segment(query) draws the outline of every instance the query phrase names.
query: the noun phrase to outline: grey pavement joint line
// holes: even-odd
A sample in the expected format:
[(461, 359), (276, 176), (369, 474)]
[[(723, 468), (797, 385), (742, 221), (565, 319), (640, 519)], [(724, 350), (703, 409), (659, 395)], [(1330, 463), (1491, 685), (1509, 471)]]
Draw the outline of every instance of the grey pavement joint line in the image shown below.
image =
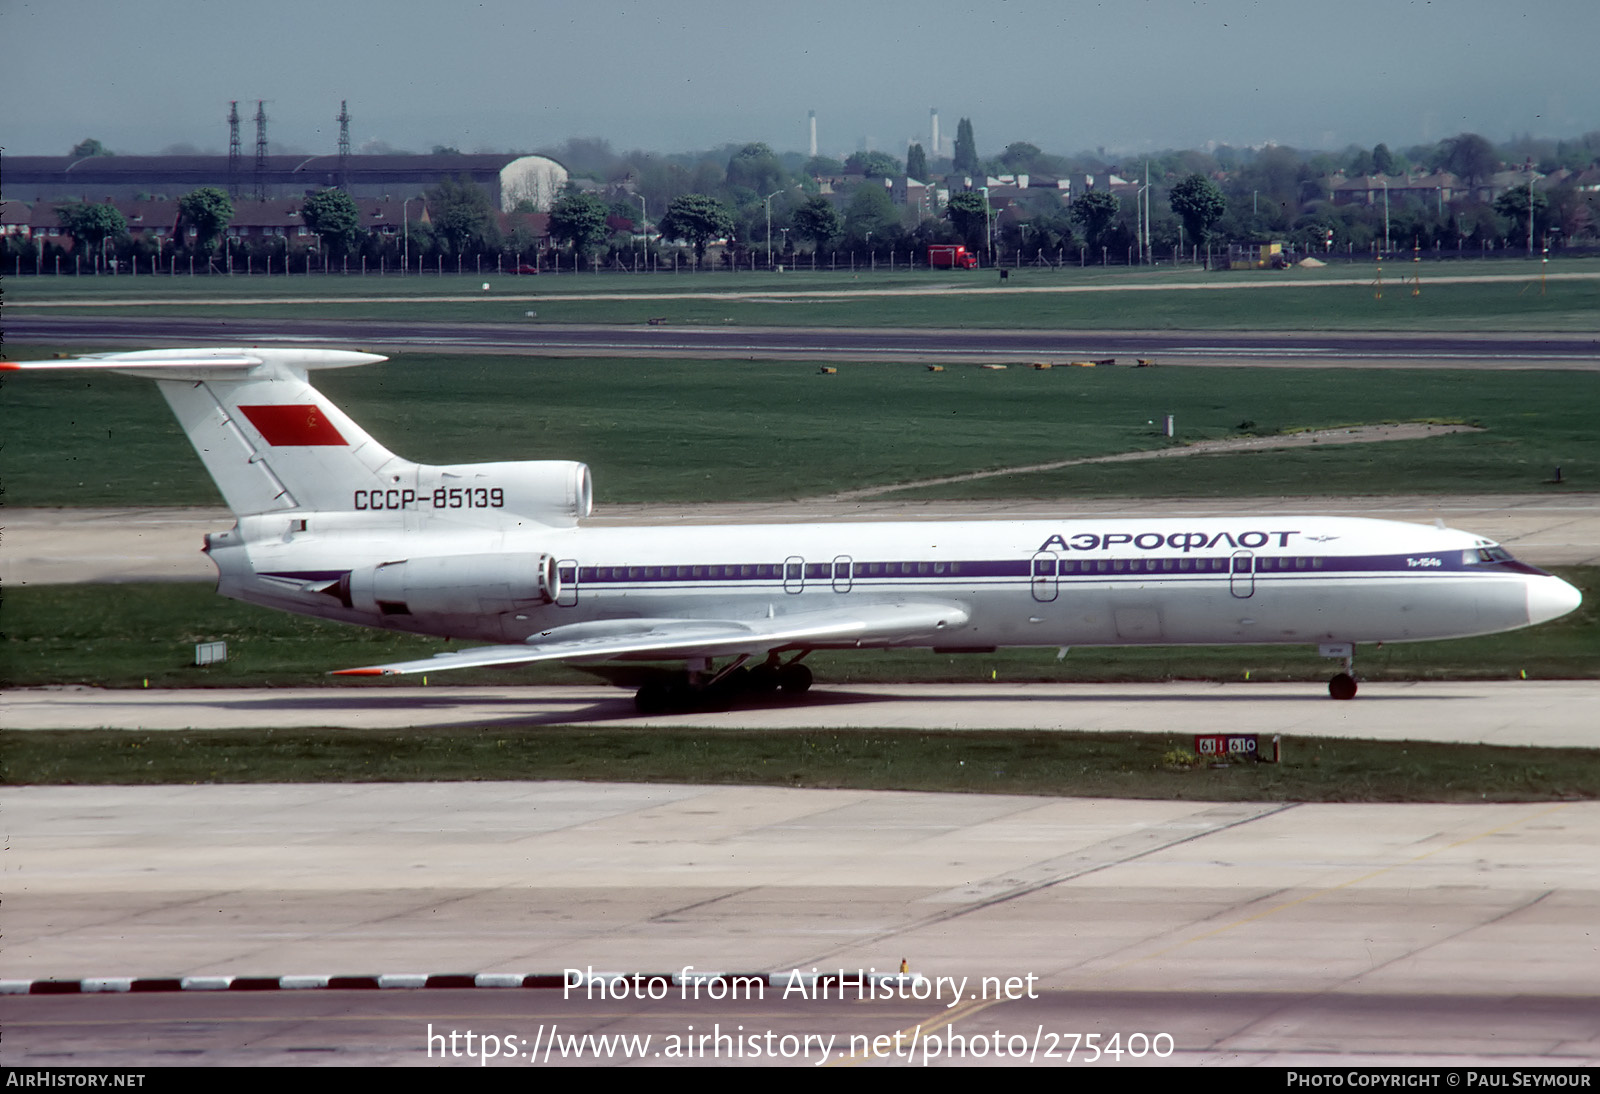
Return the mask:
[[(1036, 863), (1032, 869), (1045, 875), (1024, 881), (1014, 880), (1021, 871), (1011, 870), (1004, 879), (998, 879), (999, 891), (894, 927), (858, 938), (793, 965), (797, 968), (823, 964), (840, 953), (871, 946), (917, 930), (956, 919), (1089, 874), (1134, 861), (1145, 856), (1270, 817), (1297, 808), (1300, 803), (1274, 803), (1252, 808), (1246, 803), (1223, 805), (1157, 825), (1149, 826), (1060, 857)], [(983, 888), (983, 881), (952, 892), (958, 893)]]

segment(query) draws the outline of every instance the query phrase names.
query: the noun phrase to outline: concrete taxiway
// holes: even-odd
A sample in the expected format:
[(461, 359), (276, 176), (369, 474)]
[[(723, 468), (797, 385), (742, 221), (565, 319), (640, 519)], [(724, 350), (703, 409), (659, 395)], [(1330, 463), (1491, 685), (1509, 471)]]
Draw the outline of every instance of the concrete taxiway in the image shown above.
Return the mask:
[[(1593, 996), (1600, 974), (1600, 875), (1594, 867), (1600, 804), (1364, 805), (1230, 804), (551, 782), (379, 785), (11, 788), (6, 795), (6, 978), (454, 972), (705, 971), (911, 969), (932, 977), (1030, 977), (1042, 1000), (1079, 1000), (1079, 1021), (1105, 1032), (1170, 1029), (1184, 1062), (1367, 1061), (1600, 1062)], [(249, 1019), (235, 1002), (4, 998), (8, 1064), (175, 1061), (161, 1051), (198, 1051), (184, 1060), (259, 1062), (424, 1061), (424, 1022), (526, 1034), (551, 992), (498, 992), (458, 1005), (430, 993), (339, 1002), (316, 992), (278, 992)], [(638, 1004), (562, 1012), (563, 1029), (629, 1032), (660, 1019), (696, 1019)], [(411, 1019), (375, 1050), (352, 1020), (375, 1007), (400, 1007)], [(737, 1011), (720, 1018), (804, 1031), (824, 1018), (801, 1007), (785, 1018)], [(888, 1024), (933, 1023), (948, 1011), (933, 1002)], [(884, 1018), (863, 1009), (853, 1028), (883, 1031)], [(298, 1045), (327, 1055), (294, 1057)]]
[(1220, 684), (1197, 682), (1113, 684), (820, 685), (798, 701), (749, 702), (729, 711), (640, 716), (628, 691), (607, 687), (427, 687), (395, 685), (259, 689), (115, 690), (79, 687), (0, 691), (7, 726), (14, 731), (92, 729), (155, 731), (262, 728), (439, 729), (581, 724), (630, 727), (677, 725), (759, 729), (822, 728), (1092, 731), (1097, 732), (1232, 732), (1282, 735), (1287, 739), (1345, 737), (1589, 748), (1600, 746), (1600, 680), (1490, 682), (1367, 682), (1354, 702), (1333, 702), (1318, 683)]

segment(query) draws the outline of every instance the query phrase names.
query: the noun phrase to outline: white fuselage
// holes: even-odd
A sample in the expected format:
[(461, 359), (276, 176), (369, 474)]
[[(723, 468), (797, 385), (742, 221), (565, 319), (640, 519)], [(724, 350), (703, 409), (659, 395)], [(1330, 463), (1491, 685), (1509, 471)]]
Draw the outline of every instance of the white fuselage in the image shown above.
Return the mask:
[[(1365, 642), (1435, 639), (1498, 632), (1555, 617), (1576, 604), (1576, 589), (1513, 560), (1477, 535), (1437, 527), (1352, 518), (1255, 516), (1191, 519), (857, 523), (627, 528), (552, 528), (525, 522), (502, 528), (423, 517), (398, 540), (392, 523), (356, 513), (313, 513), (306, 517), (254, 516), (209, 544), (226, 595), (291, 611), (404, 631), (506, 643), (576, 623), (637, 619), (767, 619), (828, 609), (922, 602), (957, 604), (965, 621), (933, 635), (847, 643), (961, 649), (1016, 646)], [(430, 587), (363, 595), (363, 573), (409, 560), (432, 577)], [(543, 597), (511, 560), (552, 558), (560, 579), (553, 600)], [(353, 573), (357, 595), (343, 601), (329, 591), (331, 583)], [(474, 575), (472, 560), (506, 560), (505, 574)], [(425, 570), (416, 560), (449, 560)]]

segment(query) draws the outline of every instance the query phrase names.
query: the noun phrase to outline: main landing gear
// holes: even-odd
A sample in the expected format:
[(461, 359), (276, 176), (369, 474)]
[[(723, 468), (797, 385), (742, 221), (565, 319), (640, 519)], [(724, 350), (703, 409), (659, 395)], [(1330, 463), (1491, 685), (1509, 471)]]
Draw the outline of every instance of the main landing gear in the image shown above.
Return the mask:
[(1334, 700), (1348, 700), (1354, 698), (1357, 693), (1358, 687), (1354, 672), (1354, 643), (1330, 643), (1319, 645), (1319, 654), (1324, 657), (1338, 658), (1343, 661), (1344, 669), (1329, 680), (1329, 695)]
[(638, 689), (635, 698), (636, 709), (643, 714), (727, 710), (746, 695), (772, 695), (780, 690), (793, 697), (808, 691), (814, 681), (811, 669), (800, 662), (804, 653), (786, 663), (780, 663), (775, 656), (754, 668), (745, 668), (741, 657), (719, 672), (711, 672), (708, 662), (692, 666), (685, 672), (667, 674), (647, 682)]

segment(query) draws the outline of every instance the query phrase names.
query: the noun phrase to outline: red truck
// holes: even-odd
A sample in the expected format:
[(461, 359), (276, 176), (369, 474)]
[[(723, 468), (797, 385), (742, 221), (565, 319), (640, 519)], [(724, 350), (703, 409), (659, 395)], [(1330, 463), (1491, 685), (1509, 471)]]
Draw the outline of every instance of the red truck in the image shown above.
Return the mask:
[(927, 250), (927, 260), (930, 268), (949, 268), (970, 269), (978, 267), (978, 257), (969, 253), (963, 245), (950, 245), (928, 245)]

